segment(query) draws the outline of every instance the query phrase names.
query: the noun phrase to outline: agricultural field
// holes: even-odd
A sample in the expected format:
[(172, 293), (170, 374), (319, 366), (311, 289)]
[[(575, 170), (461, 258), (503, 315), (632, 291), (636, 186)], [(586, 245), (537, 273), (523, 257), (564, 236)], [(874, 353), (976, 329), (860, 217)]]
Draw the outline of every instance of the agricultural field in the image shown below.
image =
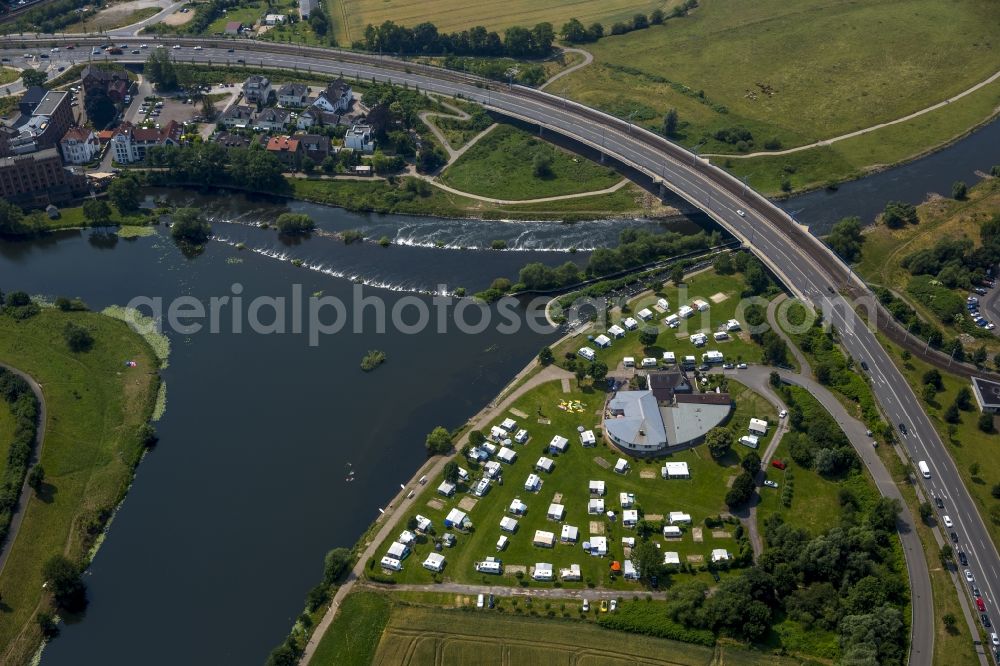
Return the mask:
[(550, 0), (543, 2), (528, 0), (513, 0), (500, 5), (439, 0), (331, 0), (329, 5), (339, 44), (347, 45), (363, 36), (365, 27), (369, 24), (377, 25), (389, 20), (405, 26), (414, 26), (423, 22), (432, 22), (443, 32), (462, 31), (478, 24), (499, 32), (511, 26), (531, 27), (540, 22), (550, 21), (557, 31), (568, 20), (575, 17), (586, 25), (596, 21), (601, 22), (609, 28), (613, 22), (629, 20), (636, 13), (648, 14), (655, 9), (668, 9), (679, 3), (675, 0), (615, 0), (606, 3), (595, 0)]
[(81, 22), (76, 22), (66, 27), (65, 32), (75, 33), (94, 32), (99, 32), (116, 29), (137, 23), (153, 16), (162, 10), (161, 6), (143, 6), (145, 2), (139, 1), (137, 2), (127, 2), (110, 6)]
[[(738, 153), (737, 143), (715, 139), (717, 131), (737, 127), (747, 128), (752, 136), (743, 150), (749, 152), (808, 144), (901, 117), (941, 101), (987, 78), (1000, 67), (1000, 57), (993, 45), (998, 8), (988, 0), (964, 0), (946, 5), (930, 0), (851, 1), (805, 0), (793, 3), (776, 0), (748, 3), (731, 0), (706, 0), (690, 15), (658, 26), (604, 39), (584, 47), (595, 55), (595, 63), (554, 83), (548, 91), (566, 95), (624, 117), (631, 114), (644, 125), (659, 130), (666, 109), (677, 108), (680, 120), (677, 140), (704, 153)], [(796, 170), (789, 178), (795, 188), (853, 174), (869, 166), (901, 160), (948, 139), (991, 116), (1000, 88), (996, 83), (958, 102), (959, 109), (946, 108), (915, 120), (914, 126), (889, 129), (890, 140), (884, 142), (879, 132), (821, 149), (818, 155), (797, 154), (767, 159), (771, 168), (732, 159), (734, 171), (757, 170), (751, 184), (769, 191), (786, 163)], [(928, 136), (913, 128), (937, 129)]]
[[(502, 123), (481, 139), (457, 160), (442, 172), (439, 180), (461, 191), (501, 199), (517, 200), (539, 198), (600, 190), (611, 187), (624, 178), (611, 168), (559, 148), (536, 137), (525, 130)], [(535, 162), (539, 160), (547, 161), (548, 166), (544, 174), (536, 174)]]

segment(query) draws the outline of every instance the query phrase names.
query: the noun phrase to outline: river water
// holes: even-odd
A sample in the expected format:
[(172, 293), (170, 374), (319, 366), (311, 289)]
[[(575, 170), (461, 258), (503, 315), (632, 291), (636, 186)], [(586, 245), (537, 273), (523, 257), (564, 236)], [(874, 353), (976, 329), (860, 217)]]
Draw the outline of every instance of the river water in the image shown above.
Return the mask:
[[(423, 437), (435, 426), (457, 427), (477, 411), (555, 334), (526, 328), (507, 336), (490, 327), (472, 336), (454, 327), (406, 334), (389, 326), (379, 334), (370, 309), (352, 321), (364, 321), (363, 331), (322, 336), (314, 347), (305, 334), (236, 334), (226, 319), (217, 333), (169, 333), (173, 349), (167, 371), (168, 409), (158, 427), (162, 443), (140, 464), (134, 484), (87, 576), (91, 603), (83, 623), (67, 626), (44, 653), (43, 665), (257, 665), (284, 636), (303, 606), (304, 593), (321, 577), (322, 555), (330, 548), (351, 545), (424, 459)], [(432, 294), (464, 287), (471, 292), (486, 287), (495, 276), (512, 277), (527, 260), (556, 265), (568, 260), (584, 262), (592, 248), (612, 245), (626, 226), (693, 232), (699, 223), (681, 220), (666, 223), (620, 220), (573, 224), (488, 222), (355, 214), (309, 204), (227, 194), (218, 197), (163, 190), (157, 196), (204, 209), (220, 239), (196, 257), (185, 257), (160, 229), (154, 237), (115, 241), (94, 232), (65, 232), (30, 242), (0, 242), (0, 285), (37, 294), (80, 296), (95, 309), (141, 297), (193, 297), (206, 303), (212, 296), (291, 297), (295, 284), (302, 294), (335, 297), (350, 306), (358, 296), (377, 296), (389, 312), (407, 299), (433, 307)], [(973, 172), (999, 161), (1000, 124), (994, 123), (941, 153), (827, 192), (816, 192), (789, 199), (787, 207), (819, 233), (845, 214), (871, 220), (890, 198), (920, 202), (929, 191), (947, 192), (953, 179), (975, 180)], [(370, 237), (388, 236), (395, 244), (387, 249), (372, 243), (345, 244), (328, 236), (290, 242), (259, 226), (285, 210), (310, 213), (325, 233), (356, 229)], [(371, 374), (359, 371), (360, 358), (372, 347), (386, 351), (389, 361)], [(483, 250), (495, 240), (505, 240), (509, 251)]]

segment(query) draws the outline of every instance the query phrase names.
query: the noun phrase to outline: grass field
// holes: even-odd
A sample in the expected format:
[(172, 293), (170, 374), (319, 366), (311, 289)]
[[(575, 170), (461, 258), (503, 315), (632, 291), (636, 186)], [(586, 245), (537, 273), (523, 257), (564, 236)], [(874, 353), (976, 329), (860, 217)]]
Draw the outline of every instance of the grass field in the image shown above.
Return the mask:
[(20, 72), (14, 68), (8, 67), (0, 67), (0, 85), (10, 83), (20, 78)]
[[(586, 47), (595, 54), (595, 64), (555, 82), (550, 89), (624, 117), (631, 113), (643, 124), (657, 129), (667, 108), (677, 108), (681, 122), (679, 141), (704, 153), (736, 153), (735, 145), (711, 138), (718, 129), (745, 126), (754, 136), (751, 150), (760, 151), (768, 139), (777, 139), (784, 148), (811, 143), (907, 115), (956, 94), (994, 73), (1000, 66), (1000, 57), (993, 45), (998, 9), (990, 0), (963, 0), (945, 5), (931, 0), (804, 0), (793, 4), (778, 0), (747, 3), (730, 0), (706, 1), (689, 16), (658, 27), (604, 39)], [(900, 161), (948, 139), (991, 116), (1000, 95), (1000, 85), (995, 84), (944, 109), (899, 126), (817, 151), (753, 161), (731, 160), (737, 173), (751, 172), (751, 185), (770, 192), (777, 191), (786, 163), (797, 170), (789, 177), (795, 189), (848, 177), (870, 166)]]
[[(6, 316), (0, 317), (0, 359), (32, 375), (43, 387), (48, 414), (41, 463), (45, 467), (48, 489), (40, 499), (33, 496), (27, 506), (24, 522), (0, 579), (4, 605), (3, 620), (0, 624), (0, 662), (25, 664), (39, 643), (40, 635), (32, 618), (43, 598), (41, 564), (54, 553), (64, 553), (81, 562), (97, 534), (86, 532), (89, 526), (100, 526), (99, 513), (113, 509), (126, 491), (142, 448), (135, 434), (151, 413), (158, 383), (156, 359), (147, 344), (122, 322), (92, 313), (64, 313), (54, 309), (45, 309), (37, 316), (17, 324)], [(96, 342), (92, 351), (76, 355), (68, 352), (61, 331), (68, 320), (89, 328)], [(124, 368), (123, 360), (137, 360), (138, 368)]]
[[(642, 664), (653, 666), (708, 666), (712, 664), (740, 664), (746, 666), (791, 666), (802, 661), (753, 652), (726, 645), (710, 648), (675, 641), (607, 630), (588, 622), (534, 617), (548, 612), (537, 602), (522, 615), (493, 611), (451, 610), (395, 605), (372, 664), (379, 665), (423, 666), (434, 664), (514, 664), (530, 666), (547, 666), (551, 664), (584, 666)], [(563, 604), (576, 606), (576, 602), (554, 600), (551, 607), (558, 610)], [(647, 604), (644, 600), (624, 604)]]
[[(947, 331), (947, 338), (963, 333), (975, 335), (974, 347), (985, 343), (991, 357), (1000, 350), (1000, 340), (993, 333), (974, 326), (967, 318), (961, 330), (953, 321), (943, 322), (923, 303), (905, 291), (913, 276), (900, 263), (905, 257), (919, 250), (933, 247), (943, 238), (954, 239), (967, 238), (977, 246), (981, 244), (979, 231), (981, 224), (990, 219), (1000, 211), (1000, 179), (986, 178), (971, 189), (967, 201), (958, 201), (951, 199), (932, 199), (918, 207), (919, 224), (893, 230), (884, 225), (877, 225), (866, 232), (861, 260), (857, 265), (857, 270), (868, 283), (889, 288), (905, 299), (927, 321), (932, 322)], [(954, 293), (963, 301), (969, 292), (963, 289), (954, 289)]]
[(98, 32), (115, 29), (134, 24), (151, 17), (161, 11), (161, 7), (145, 7), (133, 11), (125, 12), (119, 11), (115, 8), (104, 10), (86, 21), (74, 23), (66, 27), (63, 31), (71, 33)]
[(9, 405), (6, 401), (0, 401), (0, 465), (6, 466), (8, 456), (14, 433), (14, 418)]
[(613, 22), (629, 20), (636, 12), (648, 14), (655, 9), (668, 9), (679, 3), (674, 0), (611, 0), (607, 2), (596, 0), (549, 0), (542, 2), (531, 0), (512, 0), (501, 5), (461, 2), (454, 0), (331, 0), (329, 4), (339, 43), (346, 45), (363, 37), (365, 27), (369, 24), (377, 25), (387, 20), (406, 26), (413, 26), (426, 21), (434, 23), (441, 32), (462, 31), (478, 24), (502, 33), (503, 29), (516, 25), (530, 27), (545, 21), (551, 22), (557, 32), (569, 18), (577, 18), (586, 25), (595, 21), (602, 22), (608, 30)]
[[(610, 168), (556, 147), (521, 129), (502, 123), (481, 139), (456, 161), (445, 169), (440, 177), (443, 182), (464, 192), (503, 199), (513, 200), (539, 198), (605, 189), (619, 182), (623, 177)], [(540, 154), (548, 158), (551, 164), (551, 174), (543, 177), (533, 175), (533, 160)]]
[(379, 593), (361, 590), (352, 593), (343, 600), (337, 616), (324, 635), (310, 663), (316, 666), (366, 666), (373, 663), (374, 654), (389, 618), (392, 604), (387, 596)]

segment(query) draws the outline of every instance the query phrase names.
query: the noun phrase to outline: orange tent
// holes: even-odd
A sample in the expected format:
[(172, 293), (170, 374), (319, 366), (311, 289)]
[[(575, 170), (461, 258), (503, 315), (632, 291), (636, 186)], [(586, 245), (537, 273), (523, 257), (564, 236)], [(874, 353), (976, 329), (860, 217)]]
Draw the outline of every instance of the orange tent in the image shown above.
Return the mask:
[(617, 572), (621, 570), (621, 564), (617, 561), (613, 561), (610, 566), (611, 570)]

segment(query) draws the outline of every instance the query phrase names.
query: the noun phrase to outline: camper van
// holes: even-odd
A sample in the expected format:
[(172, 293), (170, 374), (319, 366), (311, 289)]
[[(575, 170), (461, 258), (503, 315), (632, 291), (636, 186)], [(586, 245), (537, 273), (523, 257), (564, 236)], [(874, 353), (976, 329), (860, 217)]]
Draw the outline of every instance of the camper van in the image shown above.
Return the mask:
[(931, 474), (927, 462), (922, 460), (918, 462), (918, 467), (921, 473), (924, 478), (931, 478)]

